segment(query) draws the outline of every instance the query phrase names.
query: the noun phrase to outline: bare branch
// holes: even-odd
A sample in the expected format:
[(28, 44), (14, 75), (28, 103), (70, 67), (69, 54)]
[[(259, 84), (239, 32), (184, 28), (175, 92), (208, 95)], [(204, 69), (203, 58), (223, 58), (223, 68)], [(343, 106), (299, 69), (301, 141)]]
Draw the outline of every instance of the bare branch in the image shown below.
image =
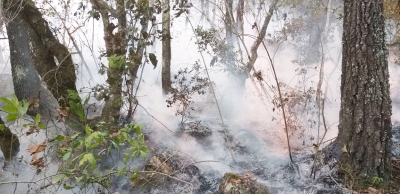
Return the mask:
[(269, 9), (268, 13), (265, 18), (263, 25), (261, 29), (257, 38), (253, 44), (250, 51), (251, 55), (249, 58), (249, 61), (246, 66), (246, 70), (249, 72), (251, 71), (258, 56), (258, 55), (257, 51), (259, 46), (265, 37), (266, 31), (272, 16), (277, 4), (277, 2), (280, 0), (274, 0), (270, 6)]

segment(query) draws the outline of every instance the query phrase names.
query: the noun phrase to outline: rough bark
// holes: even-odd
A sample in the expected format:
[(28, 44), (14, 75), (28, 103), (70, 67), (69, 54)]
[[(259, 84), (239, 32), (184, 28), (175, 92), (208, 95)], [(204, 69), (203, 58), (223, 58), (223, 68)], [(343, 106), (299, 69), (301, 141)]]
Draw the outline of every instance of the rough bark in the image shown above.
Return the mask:
[[(28, 0), (21, 12), (28, 25), (27, 27), (30, 40), (30, 44), (32, 56), (35, 61), (35, 65), (40, 75), (47, 86), (62, 107), (68, 107), (68, 90), (72, 90), (76, 92), (76, 80), (75, 67), (70, 53), (67, 47), (59, 42), (50, 29), (48, 24), (32, 0)], [(54, 59), (56, 59), (58, 63), (57, 65)]]
[[(126, 52), (126, 29), (127, 21), (126, 17), (125, 4), (123, 0), (116, 0), (116, 9), (111, 8), (113, 7), (108, 6), (106, 2), (102, 0), (91, 0), (92, 7), (99, 11), (101, 15), (104, 29), (104, 38), (106, 45), (106, 54), (108, 58), (114, 55), (121, 56), (125, 56)], [(105, 105), (102, 111), (102, 119), (107, 122), (118, 122), (120, 115), (120, 110), (123, 101), (122, 96), (122, 82), (123, 68), (115, 68), (109, 67), (107, 71), (107, 82), (109, 86), (109, 96), (105, 99), (106, 101)], [(118, 28), (117, 32), (113, 33), (113, 32), (117, 27), (110, 19), (110, 15), (116, 18), (118, 22)]]
[(162, 87), (164, 94), (168, 93), (170, 91), (171, 87), (171, 73), (170, 69), (171, 63), (171, 44), (170, 23), (170, 5), (169, 0), (164, 0), (163, 3), (162, 24), (162, 77)]
[(348, 1), (344, 1), (343, 36), (343, 50), (341, 96), (341, 107), (340, 112), (338, 142), (342, 152), (340, 158), (340, 174), (348, 186), (354, 189), (361, 189), (366, 188), (373, 184), (373, 178), (377, 177), (384, 178), (379, 187), (388, 188), (390, 174), (391, 172), (391, 104), (388, 78), (389, 78), (387, 57), (388, 55), (385, 44), (383, 7), (383, 0), (376, 1), (366, 0)]
[[(3, 153), (6, 160), (9, 160), (18, 153), (20, 144), (19, 141), (18, 136), (12, 133), (9, 128), (5, 127), (4, 130), (0, 131), (0, 146), (1, 150)], [(4, 124), (4, 123), (0, 116), (0, 124)], [(3, 167), (1, 166), (0, 166), (1, 169)]]
[(24, 21), (21, 15), (19, 13), (14, 19), (7, 24), (6, 28), (9, 42), (10, 51), (11, 72), (12, 70), (13, 81), (15, 94), (18, 98), (20, 100), (24, 99), (28, 100), (32, 98), (40, 98), (40, 105), (37, 111), (42, 115), (51, 117), (56, 115), (55, 109), (58, 105), (53, 96), (46, 87), (43, 86), (31, 56), (31, 52), (29, 42), (29, 37), (26, 29), (25, 28)]

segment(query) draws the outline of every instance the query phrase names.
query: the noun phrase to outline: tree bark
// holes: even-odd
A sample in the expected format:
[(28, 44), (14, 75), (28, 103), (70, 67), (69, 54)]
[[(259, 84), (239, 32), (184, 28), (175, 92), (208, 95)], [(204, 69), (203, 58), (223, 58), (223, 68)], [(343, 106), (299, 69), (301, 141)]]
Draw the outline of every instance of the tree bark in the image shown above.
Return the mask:
[(38, 73), (35, 67), (34, 62), (31, 56), (31, 52), (29, 42), (29, 37), (26, 29), (25, 28), (24, 21), (21, 15), (17, 14), (15, 18), (11, 21), (6, 26), (9, 43), (11, 68), (13, 80), (14, 89), (15, 93), (19, 100), (25, 99), (28, 100), (34, 98), (39, 98), (40, 104), (38, 111), (41, 115), (51, 117), (55, 116), (56, 114), (55, 108), (59, 106), (57, 102), (47, 88), (43, 86)]
[(225, 16), (225, 22), (226, 34), (226, 38), (227, 44), (230, 49), (233, 49), (233, 32), (235, 29), (235, 22), (233, 14), (233, 0), (225, 0), (225, 7), (226, 11)]
[(383, 5), (383, 0), (374, 1), (366, 0), (349, 1), (344, 1), (343, 40), (343, 49), (341, 95), (341, 105), (339, 123), (339, 132), (337, 140), (342, 152), (340, 158), (340, 175), (348, 186), (358, 190), (366, 188), (374, 184), (374, 177), (378, 177), (384, 180), (377, 186), (388, 189), (391, 170), (391, 104), (388, 77), (389, 79), (387, 55), (388, 56), (385, 44)]
[(239, 37), (240, 35), (243, 39), (244, 25), (244, 0), (238, 0), (237, 16), (236, 29)]
[(171, 73), (170, 69), (171, 63), (171, 44), (170, 23), (170, 4), (169, 0), (164, 0), (163, 3), (162, 24), (162, 77), (162, 87), (164, 94), (167, 94), (171, 89)]
[[(19, 141), (18, 136), (12, 133), (8, 127), (6, 127), (1, 131), (0, 132), (0, 147), (2, 152), (3, 152), (5, 159), (9, 161), (14, 156), (18, 153), (20, 144)], [(0, 116), (0, 124), (4, 124), (4, 123)], [(2, 167), (3, 166), (0, 166), (0, 170)]]
[[(108, 6), (106, 2), (102, 0), (91, 0), (92, 7), (99, 11), (101, 15), (104, 29), (104, 38), (106, 45), (106, 54), (108, 58), (114, 55), (119, 56), (126, 56), (126, 30), (127, 21), (126, 17), (125, 4), (123, 0), (116, 0), (116, 9), (114, 9), (110, 6)], [(109, 66), (107, 73), (107, 82), (109, 86), (109, 96), (105, 99), (106, 101), (105, 105), (102, 111), (102, 119), (106, 122), (119, 122), (120, 112), (123, 100), (122, 96), (123, 68), (114, 68)], [(118, 24), (118, 32), (113, 32), (117, 27), (110, 19), (110, 15), (117, 18)]]
[(265, 17), (264, 22), (261, 28), (262, 29), (258, 29), (258, 34), (256, 39), (251, 47), (249, 55), (249, 60), (245, 66), (243, 72), (244, 75), (240, 77), (240, 82), (243, 87), (244, 87), (246, 79), (250, 74), (254, 67), (255, 61), (256, 61), (258, 57), (258, 53), (257, 51), (260, 45), (264, 39), (265, 37), (267, 28), (272, 17), (274, 11), (279, 0), (274, 0), (271, 4), (269, 8), (269, 10), (266, 16)]
[[(30, 38), (30, 45), (33, 61), (41, 77), (46, 84), (48, 88), (57, 100), (60, 106), (65, 107), (69, 107), (68, 98), (68, 89), (77, 92), (76, 87), (76, 81), (75, 66), (72, 60), (71, 54), (66, 46), (60, 43), (51, 31), (46, 20), (45, 20), (33, 1), (28, 0), (20, 13), (26, 25), (27, 30)], [(55, 58), (59, 62), (56, 64)]]

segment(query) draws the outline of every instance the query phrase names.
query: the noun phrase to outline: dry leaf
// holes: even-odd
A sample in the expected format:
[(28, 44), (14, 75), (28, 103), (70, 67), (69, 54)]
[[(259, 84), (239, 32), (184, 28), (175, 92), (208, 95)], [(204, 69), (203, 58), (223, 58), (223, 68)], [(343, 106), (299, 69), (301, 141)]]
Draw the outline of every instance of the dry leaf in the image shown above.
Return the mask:
[(347, 148), (345, 144), (341, 150), (343, 153), (347, 153), (347, 151), (348, 153)]
[(35, 108), (38, 108), (40, 104), (38, 103), (40, 102), (38, 97), (33, 97), (29, 99), (28, 104), (28, 109), (31, 110)]
[(36, 168), (40, 168), (45, 166), (45, 164), (43, 158), (41, 158), (33, 160), (33, 157), (30, 163), (30, 165), (32, 165), (36, 167)]
[(38, 144), (30, 146), (25, 150), (33, 154), (40, 152), (44, 150), (45, 150), (46, 146), (46, 144), (43, 143), (39, 144)]
[(319, 148), (320, 147), (316, 144), (313, 144), (313, 146), (314, 150), (318, 150)]
[(64, 107), (59, 107), (61, 108), (57, 108), (57, 111), (58, 115), (57, 119), (59, 122), (64, 120), (64, 118), (68, 117), (68, 108)]
[(33, 133), (37, 130), (37, 127), (35, 126), (30, 126), (30, 127), (26, 134), (27, 136)]

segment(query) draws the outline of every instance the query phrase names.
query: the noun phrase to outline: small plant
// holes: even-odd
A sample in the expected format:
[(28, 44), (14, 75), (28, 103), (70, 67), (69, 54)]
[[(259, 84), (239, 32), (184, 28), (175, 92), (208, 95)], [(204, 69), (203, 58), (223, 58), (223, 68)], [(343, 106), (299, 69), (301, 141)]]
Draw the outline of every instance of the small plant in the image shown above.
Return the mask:
[(0, 100), (4, 102), (5, 104), (2, 108), (3, 111), (8, 114), (6, 117), (6, 121), (8, 122), (12, 122), (17, 120), (18, 119), (23, 117), (27, 112), (29, 107), (30, 107), (27, 101), (25, 100), (19, 101), (17, 97), (14, 94), (11, 99), (5, 98), (0, 98)]
[(375, 176), (373, 177), (372, 178), (372, 184), (374, 185), (375, 184), (379, 184), (383, 182), (383, 178)]
[(184, 123), (184, 118), (191, 114), (189, 113), (195, 110), (192, 105), (194, 102), (192, 96), (195, 94), (204, 95), (208, 88), (209, 84), (209, 80), (200, 76), (200, 66), (197, 60), (192, 70), (186, 68), (179, 70), (177, 75), (174, 75), (174, 79), (172, 82), (172, 89), (170, 93), (171, 97), (167, 100), (167, 107), (172, 107), (173, 103), (177, 106), (176, 115), (182, 115), (181, 123)]
[[(69, 190), (77, 186), (84, 188), (91, 184), (95, 183), (109, 189), (113, 177), (122, 175), (129, 176), (134, 180), (138, 175), (138, 170), (130, 168), (128, 162), (140, 158), (145, 158), (148, 152), (142, 132), (143, 125), (132, 123), (126, 125), (118, 130), (110, 130), (105, 122), (99, 121), (92, 126), (88, 124), (80, 125), (74, 127), (84, 126), (82, 131), (74, 133), (70, 135), (64, 134), (59, 134), (54, 138), (45, 140), (41, 143), (30, 145), (26, 151), (31, 153), (32, 157), (29, 165), (35, 166), (38, 174), (47, 165), (46, 154), (39, 158), (40, 153), (45, 152), (47, 147), (53, 146), (57, 147), (56, 153), (63, 162), (59, 167), (57, 174), (49, 176), (54, 180), (49, 184), (54, 185), (58, 184), (63, 185), (65, 190)], [(6, 104), (1, 108), (7, 115), (7, 121), (12, 122), (25, 116), (32, 103), (25, 100), (19, 101), (15, 95), (11, 98), (0, 98)], [(80, 121), (85, 123), (87, 120), (83, 110), (79, 96), (75, 91), (69, 91), (69, 107), (62, 107), (58, 108), (59, 117), (55, 119), (61, 121), (65, 119), (62, 119), (68, 116), (70, 110), (80, 117)], [(119, 150), (125, 144), (130, 145), (123, 153), (123, 167), (115, 167), (105, 170), (99, 168), (101, 161), (113, 150)], [(46, 126), (40, 122), (41, 118), (41, 114), (37, 114), (30, 123), (22, 125), (30, 128), (26, 134), (27, 136), (41, 129), (46, 129)], [(0, 130), (6, 128), (2, 123)], [(82, 103), (87, 104), (88, 98)], [(95, 130), (91, 127), (94, 127), (101, 130)]]
[[(59, 146), (57, 153), (64, 162), (59, 173), (61, 175), (56, 178), (56, 182), (65, 184), (68, 182), (71, 184), (78, 183), (82, 184), (81, 187), (85, 187), (92, 183), (98, 183), (106, 188), (110, 187), (111, 178), (117, 175), (127, 175), (131, 172), (134, 179), (137, 175), (137, 170), (131, 170), (127, 167), (128, 161), (137, 159), (141, 157), (145, 158), (148, 152), (149, 152), (144, 142), (144, 137), (141, 131), (144, 126), (132, 123), (131, 123), (115, 132), (95, 131), (88, 125), (86, 125), (84, 133), (77, 133), (71, 136), (59, 135), (51, 141), (58, 142)], [(123, 155), (124, 168), (114, 167), (104, 172), (97, 167), (102, 158), (107, 155), (113, 150), (118, 150), (123, 143), (128, 143), (129, 147)], [(133, 132), (136, 136), (131, 136)]]

